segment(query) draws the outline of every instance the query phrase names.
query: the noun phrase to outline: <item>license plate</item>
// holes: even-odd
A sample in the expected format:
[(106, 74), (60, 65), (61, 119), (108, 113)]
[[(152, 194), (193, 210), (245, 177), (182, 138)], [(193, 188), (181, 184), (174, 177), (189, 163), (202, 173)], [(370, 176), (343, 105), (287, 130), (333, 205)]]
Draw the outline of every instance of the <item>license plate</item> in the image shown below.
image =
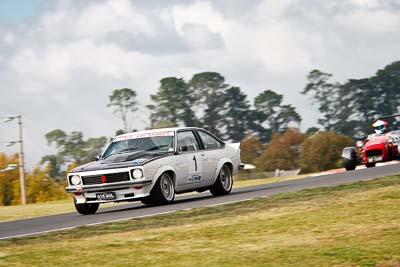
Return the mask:
[(97, 200), (112, 200), (116, 199), (116, 197), (115, 192), (105, 192), (101, 193), (96, 193), (96, 196)]
[(374, 157), (370, 157), (368, 158), (368, 162), (374, 162), (381, 161), (382, 160), (382, 156), (378, 156)]

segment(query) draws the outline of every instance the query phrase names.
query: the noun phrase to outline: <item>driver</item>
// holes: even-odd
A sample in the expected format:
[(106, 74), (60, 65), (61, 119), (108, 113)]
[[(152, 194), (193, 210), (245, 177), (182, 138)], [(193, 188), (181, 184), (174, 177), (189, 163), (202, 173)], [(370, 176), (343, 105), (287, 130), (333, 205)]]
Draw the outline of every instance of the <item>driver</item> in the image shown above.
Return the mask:
[(374, 129), (376, 134), (383, 134), (388, 132), (388, 123), (385, 121), (378, 119), (372, 125), (372, 126)]

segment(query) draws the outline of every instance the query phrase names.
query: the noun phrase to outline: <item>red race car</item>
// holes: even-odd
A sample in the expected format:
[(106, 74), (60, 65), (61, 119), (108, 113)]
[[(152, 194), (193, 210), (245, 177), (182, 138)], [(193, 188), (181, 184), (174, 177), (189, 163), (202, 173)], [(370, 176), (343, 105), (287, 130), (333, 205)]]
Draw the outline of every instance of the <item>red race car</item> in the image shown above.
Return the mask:
[(386, 119), (393, 119), (400, 116), (400, 114), (396, 114), (377, 118), (372, 125), (376, 133), (370, 135), (363, 141), (357, 141), (356, 146), (358, 148), (352, 147), (347, 147), (343, 149), (342, 155), (345, 169), (349, 171), (355, 169), (358, 163), (365, 164), (367, 168), (374, 167), (377, 162), (385, 162), (397, 159), (400, 159), (400, 155), (399, 151), (400, 147), (400, 130), (394, 130), (390, 131)]

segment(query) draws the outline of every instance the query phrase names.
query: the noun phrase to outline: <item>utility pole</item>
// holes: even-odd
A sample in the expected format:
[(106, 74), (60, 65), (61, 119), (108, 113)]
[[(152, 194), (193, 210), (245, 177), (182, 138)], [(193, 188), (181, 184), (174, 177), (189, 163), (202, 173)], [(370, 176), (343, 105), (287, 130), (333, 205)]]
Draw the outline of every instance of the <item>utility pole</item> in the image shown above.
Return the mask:
[(25, 175), (24, 160), (23, 145), (22, 126), (22, 120), (21, 115), (18, 115), (17, 117), (18, 121), (19, 135), (19, 141), (18, 139), (19, 145), (19, 171), (20, 183), (21, 197), (21, 201), (24, 206), (26, 204), (26, 200), (25, 181)]
[[(12, 141), (5, 143), (5, 146), (11, 146), (17, 143), (19, 143), (19, 151), (18, 155), (19, 161), (19, 170), (20, 184), (21, 198), (21, 202), (24, 206), (26, 203), (25, 178), (24, 158), (23, 145), (22, 124), (22, 117), (23, 116), (19, 115), (18, 116), (14, 116), (0, 117), (0, 122), (8, 122), (17, 119), (18, 125), (19, 139), (15, 141)], [(9, 166), (2, 170), (0, 170), (0, 172), (13, 170), (17, 168), (16, 164), (9, 164)]]

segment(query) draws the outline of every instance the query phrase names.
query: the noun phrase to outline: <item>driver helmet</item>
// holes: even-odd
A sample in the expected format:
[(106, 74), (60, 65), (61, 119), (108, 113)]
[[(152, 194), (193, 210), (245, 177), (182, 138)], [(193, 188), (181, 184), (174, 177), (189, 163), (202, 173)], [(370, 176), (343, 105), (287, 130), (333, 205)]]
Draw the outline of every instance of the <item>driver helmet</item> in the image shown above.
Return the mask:
[(388, 128), (388, 123), (385, 121), (379, 119), (372, 124), (372, 125), (375, 131), (375, 133), (380, 134), (382, 134), (386, 132)]

